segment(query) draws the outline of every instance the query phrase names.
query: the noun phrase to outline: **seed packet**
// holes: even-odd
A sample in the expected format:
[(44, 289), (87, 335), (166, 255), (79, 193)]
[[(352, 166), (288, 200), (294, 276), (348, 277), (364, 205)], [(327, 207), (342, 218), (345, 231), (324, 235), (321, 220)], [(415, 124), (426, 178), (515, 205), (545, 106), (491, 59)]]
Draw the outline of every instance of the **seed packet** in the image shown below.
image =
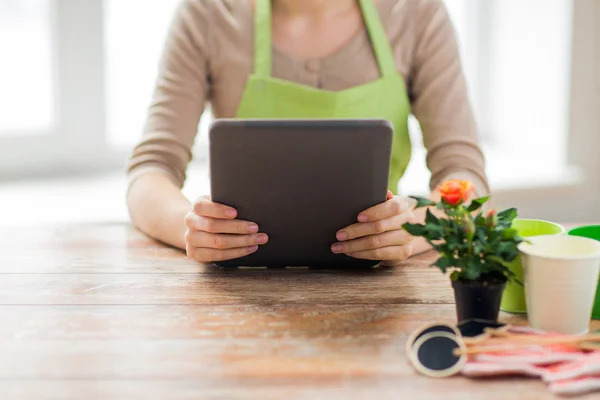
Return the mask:
[(463, 366), (461, 373), (465, 376), (473, 378), (483, 378), (497, 376), (513, 376), (518, 375), (522, 376), (539, 377), (543, 374), (543, 368), (538, 366), (526, 363), (502, 363), (469, 361), (466, 365)]
[(567, 345), (535, 345), (524, 347), (519, 347), (509, 351), (493, 352), (478, 354), (472, 357), (473, 361), (495, 363), (518, 364), (545, 365), (579, 360), (586, 355), (574, 345), (569, 344)]
[(600, 391), (600, 375), (598, 376), (586, 376), (573, 379), (560, 380), (552, 382), (548, 385), (548, 389), (552, 392), (559, 395), (568, 395), (570, 396), (586, 394), (597, 391)]
[(582, 357), (575, 361), (554, 365), (547, 368), (542, 375), (542, 379), (547, 382), (551, 382), (576, 379), (587, 376), (600, 376), (600, 352), (595, 352), (591, 353), (585, 354)]

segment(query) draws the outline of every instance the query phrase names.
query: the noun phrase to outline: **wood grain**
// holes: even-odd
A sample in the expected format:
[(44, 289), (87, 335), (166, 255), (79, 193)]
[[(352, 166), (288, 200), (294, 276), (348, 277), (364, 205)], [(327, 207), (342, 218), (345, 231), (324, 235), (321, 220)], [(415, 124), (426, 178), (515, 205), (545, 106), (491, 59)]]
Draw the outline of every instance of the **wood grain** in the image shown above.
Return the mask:
[(219, 274), (63, 274), (59, 275), (49, 274), (3, 274), (0, 284), (0, 304), (194, 304), (209, 304), (218, 305), (243, 303), (254, 304), (307, 303), (343, 304), (364, 303), (452, 303), (451, 289), (447, 279), (438, 272), (409, 269), (397, 269), (374, 272), (352, 273), (296, 271), (244, 271)]
[[(391, 400), (406, 399), (433, 400), (437, 399), (452, 400), (482, 399), (489, 400), (556, 400), (557, 397), (549, 393), (540, 382), (529, 380), (513, 379), (464, 382), (460, 379), (450, 379), (439, 382), (416, 376), (409, 381), (394, 379), (367, 380), (354, 378), (337, 380), (301, 379), (274, 382), (270, 379), (246, 381), (238, 380), (234, 382), (206, 380), (201, 377), (190, 381), (157, 380), (115, 381), (104, 380), (100, 381), (72, 380), (0, 382), (0, 393), (12, 400), (58, 400), (109, 399), (180, 400), (215, 399), (223, 400), (236, 399), (278, 400), (285, 399), (320, 399), (335, 400), (364, 399)], [(593, 394), (576, 398), (582, 400), (593, 400), (597, 398)]]
[[(222, 399), (245, 398), (268, 399), (348, 399), (363, 398), (394, 399), (404, 398), (435, 399), (555, 399), (540, 382), (531, 379), (469, 380), (460, 377), (443, 380), (428, 379), (412, 371), (403, 350), (408, 335), (421, 325), (433, 321), (456, 322), (453, 296), (447, 277), (429, 266), (436, 256), (430, 253), (414, 258), (400, 268), (364, 270), (226, 270), (191, 262), (179, 251), (164, 247), (124, 225), (96, 225), (0, 230), (0, 399)], [(518, 325), (526, 322), (522, 317), (502, 314), (501, 319)], [(593, 321), (591, 329), (600, 329), (600, 321)]]
[(350, 335), (354, 338), (367, 337), (402, 338), (428, 320), (454, 322), (454, 305), (449, 304), (436, 306), (403, 304), (393, 305), (364, 304), (356, 305), (332, 305), (312, 304), (308, 305), (252, 305), (210, 306), (199, 305), (183, 306), (62, 306), (58, 307), (38, 306), (16, 306), (0, 307), (0, 340), (68, 340), (75, 339), (98, 340), (123, 339), (130, 340), (227, 339), (274, 339), (294, 337), (306, 339), (313, 338), (345, 338)]

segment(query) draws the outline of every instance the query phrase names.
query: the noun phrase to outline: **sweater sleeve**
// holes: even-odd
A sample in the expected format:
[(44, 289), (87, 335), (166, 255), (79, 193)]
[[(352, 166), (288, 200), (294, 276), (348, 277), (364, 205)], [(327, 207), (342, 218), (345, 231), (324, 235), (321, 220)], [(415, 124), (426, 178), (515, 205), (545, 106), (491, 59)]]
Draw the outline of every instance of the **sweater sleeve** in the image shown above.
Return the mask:
[(457, 178), (473, 181), (478, 195), (486, 194), (490, 191), (485, 169), (485, 160), (478, 138), (478, 131), (469, 99), (455, 32), (446, 8), (440, 0), (418, 0), (416, 14), (415, 45), (409, 81), (409, 89), (413, 113), (419, 122), (423, 133), (423, 140), (427, 153), (427, 165), (431, 173), (430, 187), (433, 191), (444, 179)]
[(153, 96), (149, 108), (141, 139), (135, 148), (127, 166), (128, 179), (130, 188), (136, 179), (148, 172), (157, 172), (166, 174), (177, 186), (182, 187), (186, 177), (186, 169), (192, 157), (192, 149), (209, 90), (208, 80), (207, 13), (205, 1), (183, 0), (179, 6), (171, 23), (164, 46)]

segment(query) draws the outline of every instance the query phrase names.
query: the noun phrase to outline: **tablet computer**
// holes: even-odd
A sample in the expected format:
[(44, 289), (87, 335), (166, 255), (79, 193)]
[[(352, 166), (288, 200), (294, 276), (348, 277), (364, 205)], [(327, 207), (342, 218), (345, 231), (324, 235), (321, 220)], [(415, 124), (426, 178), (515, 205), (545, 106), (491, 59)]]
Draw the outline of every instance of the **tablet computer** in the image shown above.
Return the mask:
[(226, 267), (252, 266), (275, 267), (304, 266), (309, 267), (368, 267), (377, 265), (379, 261), (356, 259), (345, 255), (333, 254), (330, 246), (336, 242), (336, 231), (357, 222), (357, 216), (361, 211), (386, 201), (392, 148), (393, 128), (389, 121), (373, 119), (324, 120), (264, 120), (222, 119), (212, 122), (209, 132), (209, 156), (212, 201), (234, 207), (238, 212), (237, 218), (257, 223), (260, 231), (269, 235), (269, 242), (250, 255), (215, 264)]

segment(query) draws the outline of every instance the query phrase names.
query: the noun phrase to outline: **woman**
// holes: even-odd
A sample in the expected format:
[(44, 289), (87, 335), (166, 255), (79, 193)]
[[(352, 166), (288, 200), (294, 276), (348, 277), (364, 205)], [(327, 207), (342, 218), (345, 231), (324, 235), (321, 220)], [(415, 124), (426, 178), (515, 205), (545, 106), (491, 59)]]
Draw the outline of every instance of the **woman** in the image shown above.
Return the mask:
[(396, 265), (411, 255), (427, 250), (427, 243), (414, 240), (401, 227), (407, 220), (424, 220), (424, 214), (413, 213), (406, 198), (393, 194), (410, 158), (407, 118), (411, 111), (420, 122), (428, 154), (427, 163), (432, 174), (430, 184), (432, 190), (445, 179), (464, 179), (473, 182), (478, 196), (489, 191), (472, 111), (469, 102), (453, 28), (441, 0), (184, 0), (179, 8), (167, 39), (156, 89), (141, 142), (136, 148), (129, 165), (128, 203), (133, 223), (149, 236), (186, 250), (190, 258), (203, 262), (233, 259), (255, 251), (269, 239), (254, 222), (236, 220), (236, 210), (211, 202), (208, 195), (191, 204), (181, 193), (199, 121), (206, 102), (210, 102), (215, 117), (263, 118), (304, 117), (365, 117), (386, 118), (394, 124), (395, 132), (388, 201), (358, 214), (356, 224), (341, 228), (332, 242), (332, 251), (359, 258), (383, 260), (386, 265)]

